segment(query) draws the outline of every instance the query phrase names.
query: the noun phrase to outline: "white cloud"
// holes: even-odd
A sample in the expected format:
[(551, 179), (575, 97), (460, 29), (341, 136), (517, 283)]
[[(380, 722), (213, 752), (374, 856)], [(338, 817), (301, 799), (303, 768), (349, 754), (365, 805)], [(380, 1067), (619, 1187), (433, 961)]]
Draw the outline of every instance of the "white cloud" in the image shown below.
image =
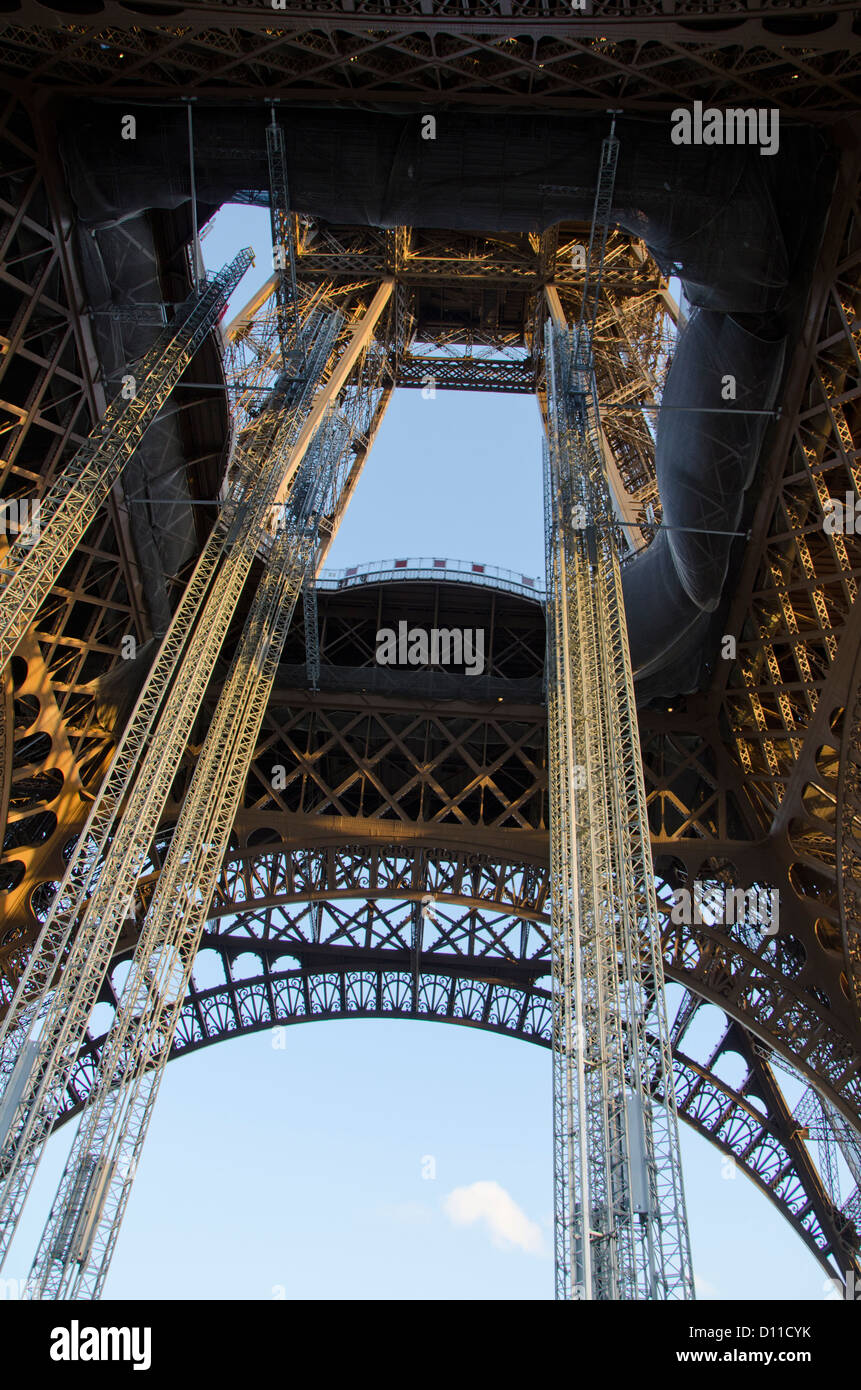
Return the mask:
[(504, 1249), (516, 1248), (533, 1255), (544, 1255), (544, 1241), (540, 1227), (528, 1218), (506, 1190), (495, 1181), (478, 1181), (469, 1186), (456, 1188), (444, 1200), (444, 1211), (454, 1225), (465, 1226), (483, 1222), (497, 1248)]

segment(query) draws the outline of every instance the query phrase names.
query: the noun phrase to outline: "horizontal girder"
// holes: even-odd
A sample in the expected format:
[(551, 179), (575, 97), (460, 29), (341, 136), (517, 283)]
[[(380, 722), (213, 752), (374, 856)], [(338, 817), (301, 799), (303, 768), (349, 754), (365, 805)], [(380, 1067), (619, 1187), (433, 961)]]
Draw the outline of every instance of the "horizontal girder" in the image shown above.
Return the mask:
[(282, 101), (344, 100), (364, 103), (469, 104), (606, 110), (609, 105), (630, 110), (662, 109), (694, 97), (706, 101), (760, 100), (815, 117), (853, 110), (857, 104), (859, 65), (850, 3), (795, 5), (789, 15), (764, 4), (740, 10), (737, 4), (664, 2), (630, 11), (607, 0), (593, 0), (587, 14), (574, 14), (565, 0), (485, 0), (465, 15), (442, 0), (376, 0), (356, 11), (347, 1), (324, 10), (286, 0), (281, 10), (262, 0), (231, 6), (229, 30), (222, 7), (207, 0), (190, 0), (152, 21), (136, 6), (116, 0), (94, 0), (97, 12), (72, 18), (62, 9), (47, 28), (45, 7), (24, 0), (3, 33), (7, 80), (72, 92), (162, 98), (169, 93), (241, 100), (272, 93)]

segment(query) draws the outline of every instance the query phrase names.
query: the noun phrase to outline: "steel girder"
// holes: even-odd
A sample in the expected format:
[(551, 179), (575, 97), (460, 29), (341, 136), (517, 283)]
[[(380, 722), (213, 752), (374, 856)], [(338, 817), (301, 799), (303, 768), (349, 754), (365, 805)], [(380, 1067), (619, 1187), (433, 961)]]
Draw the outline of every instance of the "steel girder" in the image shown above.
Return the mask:
[[(415, 761), (401, 770), (404, 785), (416, 774), (427, 749), (426, 730), (418, 727), (415, 710), (379, 709), (377, 736), (369, 738), (367, 696), (347, 716), (323, 715), (321, 734), (338, 756), (328, 765), (299, 740), (311, 701), (305, 690), (289, 695), (289, 714), (269, 710), (255, 765), (262, 778), (291, 745), (295, 750), (291, 779), (295, 786), (307, 778), (329, 814), (285, 812), (273, 805), (244, 811), (235, 826), (238, 853), (231, 855), (217, 885), (213, 921), (204, 940), (232, 959), (251, 952), (273, 969), (283, 954), (299, 960), (307, 980), (345, 958), (355, 971), (391, 970), (403, 951), (409, 960), (412, 910), (398, 923), (389, 903), (407, 901), (414, 906), (433, 893), (444, 926), (433, 929), (439, 945), (424, 944), (421, 977), (454, 959), (458, 975), (484, 989), (482, 980), (519, 988), (541, 999), (539, 980), (550, 968), (545, 834), (519, 811), (512, 814), (509, 825), (476, 827), (454, 817), (418, 824), (391, 820), (391, 803), (383, 791), (376, 792), (380, 819), (337, 815), (339, 792), (325, 783), (332, 770), (344, 781), (379, 781), (383, 740), (403, 758), (405, 748)], [(821, 1087), (828, 1060), (838, 1074), (849, 1060), (857, 1079), (857, 1054), (841, 1053), (834, 1023), (786, 975), (793, 958), (729, 942), (726, 930), (677, 929), (665, 933), (666, 975), (754, 1027), (757, 1035), (789, 1060), (799, 1060), (799, 1041), (812, 1040), (819, 1054), (811, 1058)], [(783, 1206), (797, 1228), (812, 1232), (815, 1190), (799, 1198), (787, 1128), (784, 1157), (764, 1159), (774, 1148), (773, 1125), (768, 1121), (753, 1164), (746, 1145), (742, 1160), (761, 1180), (760, 1162), (774, 1175), (774, 1189), (793, 1189), (793, 1201)], [(719, 1107), (720, 1123), (709, 1128), (700, 1111), (723, 1087), (712, 1072), (715, 1059), (685, 1059), (697, 1077), (696, 1095), (685, 1096), (680, 1112), (729, 1151), (737, 1152), (725, 1136), (738, 1129), (734, 1111)], [(441, 742), (466, 771), (500, 717), (493, 708), (483, 718), (473, 716), (468, 734), (454, 726)], [(156, 842), (139, 894), (141, 912), (151, 896), (170, 837), (168, 826)], [(755, 1019), (738, 1003), (753, 980), (761, 1004)], [(542, 742), (542, 709), (531, 710), (529, 742)], [(510, 762), (517, 764), (525, 742), (507, 730)], [(817, 1249), (831, 1248), (841, 1221), (835, 1212), (832, 1237), (810, 1236)], [(446, 713), (453, 726), (459, 712), (438, 708), (434, 722), (438, 738)], [(275, 926), (279, 911), (296, 903), (284, 928)], [(379, 848), (380, 835), (397, 837), (388, 854)], [(350, 778), (336, 762), (347, 755), (354, 761)], [(118, 943), (121, 953), (134, 945), (133, 929)], [(478, 1021), (453, 1000), (452, 1015)], [(285, 839), (308, 847), (285, 855)], [(526, 861), (510, 860), (515, 848), (528, 851)], [(363, 768), (369, 743), (375, 748), (371, 767)], [(748, 1105), (742, 1118), (748, 1127), (754, 1122)], [(460, 846), (443, 856), (439, 844)], [(308, 776), (309, 753), (316, 772)]]
[(7, 82), (96, 95), (162, 99), (172, 93), (201, 98), (257, 99), (261, 92), (277, 93), (281, 101), (355, 101), (438, 106), (447, 103), (602, 110), (622, 106), (629, 110), (665, 109), (696, 98), (709, 102), (742, 98), (821, 118), (857, 108), (860, 65), (850, 0), (807, 0), (791, 9), (776, 3), (741, 4), (741, 0), (669, 0), (626, 8), (607, 0), (591, 0), (588, 14), (573, 13), (566, 0), (484, 0), (464, 14), (443, 0), (374, 0), (355, 11), (351, 0), (324, 9), (290, 0), (277, 10), (266, 0), (231, 5), (228, 29), (223, 7), (209, 0), (191, 0), (153, 22), (138, 6), (118, 0), (94, 0), (98, 11), (71, 18), (64, 6), (48, 28), (44, 6), (24, 0), (4, 26), (4, 76)]
[(845, 161), (801, 338), (788, 376), (783, 411), (765, 467), (759, 502), (723, 632), (737, 639), (737, 658), (715, 661), (710, 689), (663, 711), (643, 711), (641, 722), (644, 762), (651, 803), (653, 849), (659, 872), (682, 881), (711, 873), (773, 884), (780, 889), (787, 943), (795, 955), (798, 984), (809, 1002), (841, 1017), (847, 1038), (858, 1034), (858, 917), (857, 792), (858, 720), (861, 549), (858, 534), (829, 534), (824, 527), (827, 500), (859, 492), (859, 270), (861, 266), (856, 155)]
[[(47, 854), (56, 870), (62, 864), (60, 848), (80, 809), (80, 790), (87, 777), (97, 774), (112, 743), (109, 728), (100, 725), (91, 683), (121, 663), (124, 638), (144, 642), (150, 635), (124, 500), (116, 487), (65, 567), (4, 678), (5, 702), (2, 736), (8, 768), (2, 826), (4, 834), (0, 880), (7, 949), (18, 934), (11, 924), (32, 895), (34, 865)], [(43, 495), (102, 414), (105, 404), (89, 323), (80, 313), (82, 295), (69, 245), (69, 217), (57, 171), (48, 154), (50, 130), (35, 125), (15, 100), (9, 99), (0, 118), (0, 146), (5, 174), (0, 192), (0, 287), (7, 324), (0, 363), (0, 495)]]

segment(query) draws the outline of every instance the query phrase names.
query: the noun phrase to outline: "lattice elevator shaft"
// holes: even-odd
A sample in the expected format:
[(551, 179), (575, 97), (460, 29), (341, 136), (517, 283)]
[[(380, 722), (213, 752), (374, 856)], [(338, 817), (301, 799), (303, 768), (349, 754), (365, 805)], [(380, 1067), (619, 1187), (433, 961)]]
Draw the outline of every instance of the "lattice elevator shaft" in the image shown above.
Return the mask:
[(622, 596), (618, 538), (600, 449), (589, 331), (583, 326), (570, 334), (548, 324), (546, 346), (548, 377), (548, 446), (544, 463), (549, 617), (548, 684), (554, 1016), (554, 1130), (557, 1297), (593, 1300), (692, 1299), (694, 1292), (683, 1189), (661, 950), (631, 667)]

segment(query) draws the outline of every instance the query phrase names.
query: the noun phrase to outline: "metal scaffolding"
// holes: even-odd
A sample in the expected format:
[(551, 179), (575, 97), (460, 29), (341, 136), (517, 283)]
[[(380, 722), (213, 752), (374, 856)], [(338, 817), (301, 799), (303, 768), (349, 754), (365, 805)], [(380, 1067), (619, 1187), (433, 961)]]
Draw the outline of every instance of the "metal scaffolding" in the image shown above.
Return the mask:
[(692, 1299), (694, 1291), (681, 1171), (670, 1036), (664, 998), (663, 967), (628, 641), (621, 591), (619, 545), (601, 449), (589, 331), (583, 324), (570, 335), (548, 323), (546, 334), (548, 377), (548, 447), (544, 458), (549, 616), (548, 695), (554, 1018), (554, 1116), (557, 1297), (588, 1299)]
[(132, 965), (102, 1060), (97, 1088), (83, 1118), (35, 1259), (27, 1291), (29, 1297), (98, 1297), (107, 1272), (211, 902), (298, 596), (317, 566), (328, 519), (341, 515), (340, 499), (352, 471), (354, 444), (360, 450), (386, 386), (386, 357), (371, 345), (364, 355), (359, 382), (341, 402), (331, 404), (296, 476), (268, 547), (266, 565), (185, 799), (155, 895), (144, 920)]
[(1, 572), (5, 581), (0, 594), (0, 669), (4, 668), (40, 607), (143, 437), (219, 316), (236, 285), (253, 262), (253, 252), (246, 248), (227, 266), (186, 299), (172, 324), (162, 332), (138, 365), (134, 374), (125, 377), (123, 387), (41, 504), (40, 537), (34, 544), (32, 536), (19, 536), (4, 558)]
[[(834, 1206), (852, 1219), (857, 1220), (861, 1187), (861, 1135), (830, 1102), (822, 1098), (813, 1087), (807, 1087), (793, 1111), (793, 1116), (802, 1127), (802, 1136), (816, 1143), (821, 1176)], [(846, 1174), (841, 1176), (838, 1155), (842, 1158)], [(845, 1195), (847, 1174), (851, 1187), (849, 1193)]]
[[(177, 743), (185, 726), (179, 712), (183, 701), (187, 720), (193, 720), (200, 702), (194, 690), (208, 679), (225, 627), (233, 612), (257, 549), (256, 535), (263, 524), (281, 473), (278, 468), (290, 465), (290, 446), (309, 406), (337, 334), (338, 318), (332, 315), (315, 323), (311, 373), (303, 382), (274, 393), (266, 414), (233, 451), (233, 483), (154, 661), (90, 813), (14, 997), (0, 1025), (0, 1083), (4, 1086), (0, 1122), (0, 1143), (12, 1124), (9, 1098), (22, 1083), (23, 1064), (19, 1060), (26, 1041), (49, 1005), (51, 982), (67, 948), (74, 926), (103, 873), (120, 809), (130, 793), (159, 712), (172, 685), (168, 708), (172, 722), (161, 725), (169, 755), (161, 776), (170, 777), (171, 736)], [(79, 932), (73, 956), (65, 964), (63, 990), (70, 989), (77, 959), (83, 963), (84, 938)], [(190, 683), (174, 679), (185, 662)], [(207, 623), (192, 631), (205, 605)], [(17, 1063), (18, 1079), (5, 1085)], [(112, 864), (117, 873), (119, 863), (115, 854)], [(92, 957), (92, 944), (88, 942), (86, 955)]]
[[(364, 439), (387, 381), (375, 393), (353, 391), (353, 426), (331, 412), (346, 378), (368, 358), (373, 329), (389, 296), (381, 295), (338, 354), (339, 315), (317, 313), (310, 328), (307, 370), (299, 380), (280, 377), (256, 423), (239, 440), (234, 470), (235, 488), (169, 632), (90, 822), (81, 840), (4, 1026), (5, 1089), (3, 1094), (0, 1166), (5, 1180), (0, 1198), (0, 1253), (7, 1251), (120, 933), (134, 909), (136, 886), (201, 702), (251, 566), (269, 526), (281, 537), (287, 516), (303, 516), (316, 498), (316, 526), (340, 514), (340, 487), (352, 474), (348, 466), (334, 495), (320, 481), (317, 438)], [(52, 977), (74, 931), (74, 939), (55, 990)], [(216, 574), (214, 569), (223, 548), (226, 558)], [(162, 699), (172, 672), (174, 677), (166, 699)], [(199, 610), (191, 640), (185, 640)], [(276, 507), (279, 493), (290, 500)]]
[(291, 350), (300, 360), (304, 355), (304, 349), (298, 291), (295, 238), (290, 208), (283, 132), (275, 120), (274, 107), (266, 133), (270, 191), (270, 218), (276, 278), (275, 282), (277, 333), (283, 361), (286, 367)]

